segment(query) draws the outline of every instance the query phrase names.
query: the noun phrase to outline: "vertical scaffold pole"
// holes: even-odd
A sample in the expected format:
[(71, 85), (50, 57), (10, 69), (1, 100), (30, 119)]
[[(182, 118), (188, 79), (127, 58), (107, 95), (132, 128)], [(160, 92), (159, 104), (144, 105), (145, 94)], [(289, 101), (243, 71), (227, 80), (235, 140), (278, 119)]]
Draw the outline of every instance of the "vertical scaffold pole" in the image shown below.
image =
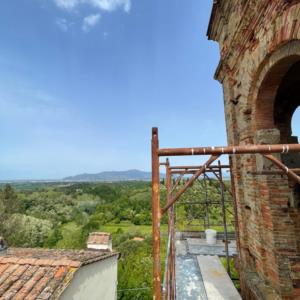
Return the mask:
[[(172, 271), (170, 265), (171, 265), (172, 249), (171, 232), (172, 228), (172, 222), (170, 212), (170, 208), (168, 211), (168, 237), (170, 240), (170, 250), (169, 248), (170, 253), (169, 254), (167, 268), (168, 268), (167, 273), (168, 276), (167, 277), (166, 299), (170, 299)], [(169, 159), (167, 159), (166, 162), (166, 181), (167, 199), (167, 203), (171, 202), (170, 201), (171, 195), (171, 176), (169, 167), (170, 167)]]
[(223, 220), (224, 232), (225, 248), (227, 267), (227, 271), (230, 277), (231, 277), (230, 262), (229, 255), (229, 251), (228, 242), (229, 244), (228, 237), (227, 223), (226, 212), (225, 201), (224, 188), (222, 171), (221, 164), (220, 160), (218, 161), (219, 171), (220, 184), (221, 194), (221, 205)]
[(238, 225), (239, 225), (238, 219), (237, 202), (235, 184), (235, 178), (233, 172), (234, 168), (233, 167), (233, 161), (232, 156), (229, 156), (230, 171), (231, 181), (231, 186), (233, 202), (234, 212), (235, 237), (236, 241), (238, 257), (238, 263), (240, 259), (240, 244), (239, 229)]
[[(168, 295), (167, 299), (175, 300), (175, 296), (175, 243), (175, 218), (174, 205), (169, 208), (168, 213), (168, 229), (170, 241), (170, 248), (169, 273), (169, 282)], [(167, 203), (170, 203), (172, 199), (172, 179), (169, 160), (167, 158), (166, 165), (166, 177), (167, 199)]]
[(159, 159), (158, 152), (159, 148), (158, 133), (158, 128), (152, 128), (152, 227), (153, 249), (153, 300), (161, 300), (161, 273), (160, 250), (160, 223), (161, 219), (160, 196), (160, 184), (159, 163)]

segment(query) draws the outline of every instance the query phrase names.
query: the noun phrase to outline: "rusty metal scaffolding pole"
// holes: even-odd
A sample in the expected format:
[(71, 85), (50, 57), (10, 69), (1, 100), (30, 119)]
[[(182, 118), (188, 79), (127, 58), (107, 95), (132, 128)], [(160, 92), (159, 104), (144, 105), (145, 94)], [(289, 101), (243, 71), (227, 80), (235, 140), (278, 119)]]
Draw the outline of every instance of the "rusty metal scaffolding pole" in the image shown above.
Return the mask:
[[(168, 234), (167, 249), (165, 263), (165, 267), (163, 283), (163, 290), (162, 294), (164, 300), (167, 300), (169, 296), (170, 292), (170, 286), (169, 288), (170, 282), (170, 266), (169, 268), (170, 260), (170, 215), (168, 215)], [(166, 189), (167, 203), (170, 191), (170, 175), (168, 171), (169, 167), (169, 161), (167, 157), (166, 162), (166, 163), (161, 164), (159, 165), (164, 165), (166, 168), (166, 179), (165, 181)]]
[(229, 256), (228, 237), (227, 222), (226, 213), (225, 200), (224, 185), (222, 171), (221, 164), (219, 160), (218, 162), (219, 168), (218, 173), (219, 171), (219, 178), (221, 194), (221, 205), (223, 221), (224, 230), (225, 244), (225, 248), (227, 267), (227, 271), (230, 277), (231, 277), (230, 263)]
[(185, 184), (177, 193), (171, 200), (162, 210), (162, 212), (163, 214), (167, 212), (167, 211), (171, 206), (175, 204), (175, 203), (180, 197), (197, 179), (197, 178), (205, 172), (206, 168), (216, 160), (218, 159), (219, 155), (212, 155), (204, 165), (188, 180)]
[(158, 154), (160, 156), (178, 156), (201, 155), (211, 155), (234, 154), (262, 154), (283, 153), (296, 152), (300, 152), (300, 144), (277, 144), (275, 145), (257, 145), (235, 146), (213, 147), (206, 147), (184, 148), (167, 148), (159, 149)]
[[(182, 170), (197, 170), (201, 168), (203, 166), (197, 165), (199, 166), (172, 166), (171, 165), (170, 170), (174, 171), (173, 170), (179, 171)], [(212, 165), (207, 168), (207, 171), (211, 169), (215, 169), (218, 170), (219, 166), (217, 165)], [(222, 165), (222, 168), (228, 168), (231, 166), (227, 165)]]
[[(209, 168), (215, 160), (224, 154), (232, 155), (241, 154), (261, 154), (282, 170), (292, 180), (300, 183), (300, 177), (296, 174), (295, 170), (288, 169), (283, 163), (272, 155), (274, 153), (279, 153), (300, 152), (300, 144), (258, 145), (235, 146), (217, 147), (207, 147), (185, 148), (171, 148), (159, 149), (158, 134), (158, 129), (153, 127), (152, 132), (152, 209), (153, 261), (153, 300), (162, 300), (161, 279), (160, 252), (160, 223), (162, 214), (167, 212), (176, 202), (187, 189), (206, 171), (215, 171), (216, 168)], [(188, 156), (190, 155), (210, 155), (209, 160), (202, 166), (198, 169), (192, 169), (190, 170), (182, 169), (181, 174), (194, 174), (177, 193), (176, 195), (172, 196), (165, 207), (161, 208), (160, 205), (160, 199), (159, 156)], [(233, 196), (236, 197), (233, 185), (233, 187)], [(224, 192), (224, 187), (222, 184), (223, 194)], [(237, 218), (236, 208), (235, 206), (235, 212)]]
[(279, 168), (285, 172), (287, 176), (292, 179), (299, 184), (300, 184), (300, 178), (295, 172), (291, 170), (286, 166), (279, 160), (272, 155), (270, 155), (264, 154), (263, 156), (269, 160)]
[[(171, 173), (171, 175), (180, 175), (177, 179), (175, 183), (172, 188), (171, 193), (174, 191), (178, 184), (178, 183), (184, 174), (195, 174), (199, 169), (203, 167), (203, 165), (201, 166), (169, 166), (169, 169)], [(218, 172), (219, 168), (224, 169), (229, 169), (231, 165), (221, 165), (219, 162), (218, 165), (212, 165), (206, 166), (206, 171), (202, 174), (204, 178), (203, 182), (206, 183), (206, 178), (209, 182), (211, 180), (209, 176), (207, 176), (206, 172), (212, 172), (216, 177), (219, 182), (223, 185), (224, 189), (224, 191), (229, 191), (230, 194), (232, 192), (227, 189), (227, 188), (222, 179), (221, 181)], [(220, 205), (220, 201), (216, 201), (214, 202), (210, 200), (206, 200), (207, 201), (197, 202), (181, 202), (178, 204), (197, 204), (204, 205), (205, 208), (206, 206), (206, 213), (203, 217), (203, 227), (205, 228), (209, 227), (210, 222), (209, 221), (209, 211), (208, 207), (211, 205)], [(206, 199), (207, 199), (207, 186), (205, 186), (206, 195)], [(224, 228), (224, 224), (222, 222), (221, 226)], [(166, 165), (166, 163), (162, 163), (162, 165)], [(207, 218), (207, 223), (206, 221)]]
[[(178, 175), (192, 175), (196, 173), (198, 169), (196, 170), (192, 170), (182, 171), (184, 170), (180, 171), (179, 170), (177, 171), (171, 171), (171, 173), (175, 175), (175, 174)], [(210, 169), (206, 169), (206, 172), (204, 173), (215, 173), (216, 171), (215, 169), (211, 170)]]
[(159, 158), (158, 153), (159, 147), (158, 132), (158, 128), (153, 128), (152, 131), (152, 228), (153, 250), (153, 300), (161, 300), (161, 273), (160, 250), (160, 223), (161, 219), (160, 196), (160, 187)]
[[(175, 226), (174, 205), (169, 208), (168, 213), (168, 229), (170, 241), (170, 248), (169, 267), (169, 271), (168, 269), (169, 275), (169, 280), (168, 285), (169, 283), (169, 288), (167, 289), (168, 293), (168, 300), (174, 300), (175, 298), (176, 285), (175, 270)], [(167, 203), (171, 203), (170, 202), (172, 198), (172, 177), (170, 167), (169, 160), (167, 160), (166, 167), (166, 175), (167, 197)]]
[(205, 229), (209, 228), (210, 226), (209, 209), (208, 199), (207, 182), (207, 176), (205, 172), (203, 173), (204, 177), (203, 181), (204, 179), (205, 193), (205, 211), (206, 215), (204, 219), (205, 219), (205, 225), (206, 223)]
[(235, 236), (236, 241), (238, 257), (238, 262), (239, 264), (240, 256), (240, 240), (238, 222), (238, 212), (236, 195), (235, 180), (235, 178), (233, 172), (233, 161), (232, 156), (229, 156), (230, 171), (231, 187), (233, 204), (234, 212), (234, 218), (235, 234), (236, 238)]
[(216, 177), (220, 182), (224, 189), (224, 191), (228, 191), (229, 192), (231, 196), (233, 196), (232, 193), (232, 191), (226, 187), (226, 186), (223, 181), (224, 180), (219, 180), (221, 179), (217, 176), (219, 176), (214, 170), (213, 172)]

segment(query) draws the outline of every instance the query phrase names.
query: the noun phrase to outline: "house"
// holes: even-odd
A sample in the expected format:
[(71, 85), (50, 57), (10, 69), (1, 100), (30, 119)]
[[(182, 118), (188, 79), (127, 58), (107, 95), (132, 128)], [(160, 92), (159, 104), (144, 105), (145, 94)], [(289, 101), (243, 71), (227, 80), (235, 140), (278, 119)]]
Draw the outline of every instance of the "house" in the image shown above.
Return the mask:
[(28, 248), (9, 248), (0, 252), (0, 299), (13, 299), (17, 300), (26, 299), (36, 299), (40, 300), (53, 299), (68, 300), (72, 299), (77, 300), (93, 299), (110, 300), (116, 299), (117, 291), (117, 263), (119, 254), (117, 252), (98, 250), (67, 250)]
[(89, 235), (87, 243), (87, 247), (88, 249), (103, 250), (112, 251), (112, 241), (111, 234), (104, 232), (93, 232), (89, 234)]

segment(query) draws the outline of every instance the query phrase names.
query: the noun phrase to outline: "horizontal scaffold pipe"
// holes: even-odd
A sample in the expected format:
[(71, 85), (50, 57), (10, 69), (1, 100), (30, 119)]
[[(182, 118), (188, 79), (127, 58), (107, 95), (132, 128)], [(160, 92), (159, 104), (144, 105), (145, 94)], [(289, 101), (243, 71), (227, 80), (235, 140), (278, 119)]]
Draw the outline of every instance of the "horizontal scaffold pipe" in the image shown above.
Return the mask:
[[(178, 200), (177, 205), (204, 205), (220, 205), (220, 201), (209, 201), (193, 202), (183, 202), (179, 201)], [(232, 201), (223, 201), (226, 203), (232, 203)]]
[(255, 145), (237, 146), (215, 147), (206, 147), (184, 148), (163, 148), (158, 150), (158, 156), (178, 156), (201, 155), (211, 155), (234, 154), (262, 154), (279, 153), (300, 152), (300, 144), (275, 144), (271, 145)]
[[(185, 169), (192, 170), (199, 169), (203, 166), (202, 165), (200, 166), (174, 166), (170, 167), (170, 170), (180, 170), (182, 169), (187, 170)], [(209, 166), (208, 169), (214, 169), (219, 170), (221, 166), (221, 168), (226, 168), (228, 168), (226, 169), (230, 168), (230, 165), (220, 165), (222, 166), (215, 165), (211, 165), (213, 166)]]
[(167, 212), (169, 208), (173, 206), (173, 205), (180, 197), (198, 178), (201, 174), (205, 173), (206, 168), (210, 166), (214, 161), (218, 159), (219, 155), (212, 155), (202, 167), (191, 177), (177, 193), (175, 196), (171, 198), (171, 199), (163, 209), (162, 207), (162, 212), (163, 214)]
[[(196, 170), (189, 170), (185, 171), (181, 170), (172, 170), (171, 173), (173, 175), (179, 175), (183, 174), (184, 175), (194, 174), (199, 170), (194, 169)], [(205, 172), (206, 173), (214, 173), (219, 170), (210, 169), (206, 169)], [(204, 176), (204, 173), (203, 174)]]

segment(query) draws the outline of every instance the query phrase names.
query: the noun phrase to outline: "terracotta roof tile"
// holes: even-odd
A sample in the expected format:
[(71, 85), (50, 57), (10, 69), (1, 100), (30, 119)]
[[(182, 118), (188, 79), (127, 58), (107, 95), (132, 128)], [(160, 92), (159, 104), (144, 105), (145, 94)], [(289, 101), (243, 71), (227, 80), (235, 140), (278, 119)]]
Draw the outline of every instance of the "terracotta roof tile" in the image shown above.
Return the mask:
[(24, 299), (29, 300), (38, 299), (36, 300), (58, 299), (61, 294), (73, 278), (75, 273), (81, 266), (113, 256), (118, 255), (118, 253), (112, 252), (91, 251), (87, 250), (75, 251), (47, 249), (35, 249), (9, 248), (4, 256), (0, 256), (0, 300), (22, 300)]
[(40, 258), (42, 259), (39, 259), (34, 263), (39, 265), (42, 266), (49, 266), (55, 263), (56, 261), (57, 260), (50, 259), (46, 259)]
[(2, 286), (7, 279), (18, 267), (18, 265), (10, 264), (4, 271), (1, 275), (0, 278), (0, 291), (2, 287)]
[(39, 282), (43, 277), (45, 274), (45, 268), (39, 268), (37, 272), (33, 274), (33, 275), (23, 286), (17, 293), (15, 296), (15, 299), (18, 300), (25, 299), (26, 296), (26, 299), (28, 295)]
[(2, 282), (0, 290), (0, 296), (14, 284), (22, 275), (26, 270), (28, 268), (25, 266), (20, 266), (22, 267), (17, 267), (13, 273), (12, 273)]
[(31, 299), (29, 298), (34, 299), (38, 298), (41, 293), (47, 286), (47, 284), (49, 284), (53, 278), (53, 272), (50, 268), (50, 270), (48, 270), (40, 280), (34, 287), (31, 291), (26, 298)]
[(82, 263), (79, 261), (75, 261), (66, 259), (62, 259), (62, 260), (51, 261), (53, 262), (49, 265), (56, 266), (64, 266), (75, 267), (79, 267)]
[(32, 265), (36, 265), (35, 264), (37, 260), (38, 259), (26, 258), (20, 258), (18, 262), (18, 264)]
[(32, 276), (38, 269), (38, 267), (36, 266), (28, 266), (26, 270), (20, 278), (16, 281), (14, 283), (8, 290), (6, 290), (3, 296), (3, 299), (16, 299), (14, 298), (18, 292)]
[(3, 257), (2, 262), (3, 263), (15, 263), (21, 258), (15, 257)]
[(0, 262), (0, 274), (4, 273), (4, 272), (9, 266), (9, 264), (1, 264)]

